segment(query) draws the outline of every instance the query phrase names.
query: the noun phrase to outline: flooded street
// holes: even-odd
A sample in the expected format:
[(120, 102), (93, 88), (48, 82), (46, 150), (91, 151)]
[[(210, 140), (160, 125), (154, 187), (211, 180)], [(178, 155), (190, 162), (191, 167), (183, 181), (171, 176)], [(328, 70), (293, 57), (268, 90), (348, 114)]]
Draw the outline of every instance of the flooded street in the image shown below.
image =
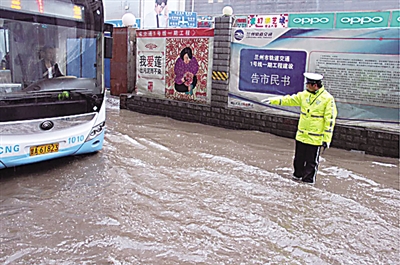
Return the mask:
[(254, 131), (238, 131), (178, 121), (163, 117), (146, 115), (119, 109), (117, 99), (109, 99), (106, 136), (103, 150), (96, 154), (62, 159), (0, 171), (0, 264), (319, 264), (400, 264), (400, 218), (399, 159), (370, 156), (332, 148), (322, 155), (316, 186), (291, 181), (294, 140)]

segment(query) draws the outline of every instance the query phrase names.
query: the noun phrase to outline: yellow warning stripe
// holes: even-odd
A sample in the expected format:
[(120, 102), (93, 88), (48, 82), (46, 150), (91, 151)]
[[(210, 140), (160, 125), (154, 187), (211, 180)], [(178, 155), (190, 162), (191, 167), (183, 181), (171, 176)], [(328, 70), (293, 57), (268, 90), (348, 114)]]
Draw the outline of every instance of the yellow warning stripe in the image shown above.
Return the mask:
[(228, 75), (227, 72), (213, 71), (213, 72), (212, 76), (213, 80), (220, 80), (224, 81), (228, 79)]

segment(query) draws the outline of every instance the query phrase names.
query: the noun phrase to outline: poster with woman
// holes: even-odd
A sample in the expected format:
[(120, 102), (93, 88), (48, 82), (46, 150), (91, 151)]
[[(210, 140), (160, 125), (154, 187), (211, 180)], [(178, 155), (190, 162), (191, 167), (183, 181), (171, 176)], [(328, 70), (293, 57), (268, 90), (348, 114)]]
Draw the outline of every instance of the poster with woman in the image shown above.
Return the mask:
[(197, 60), (193, 55), (192, 49), (189, 47), (185, 47), (180, 53), (179, 57), (176, 61), (174, 69), (175, 77), (175, 90), (178, 92), (183, 92), (189, 95), (193, 95), (193, 92), (197, 84), (197, 74), (199, 67)]
[(210, 55), (211, 39), (206, 37), (190, 38), (181, 38), (166, 38), (166, 81), (165, 96), (168, 98), (201, 103), (209, 103), (210, 99), (211, 77), (209, 73), (212, 62)]
[(142, 95), (159, 98), (163, 98), (207, 104), (211, 103), (211, 96), (213, 44), (214, 29), (156, 29), (154, 30), (137, 30), (137, 74), (136, 91)]

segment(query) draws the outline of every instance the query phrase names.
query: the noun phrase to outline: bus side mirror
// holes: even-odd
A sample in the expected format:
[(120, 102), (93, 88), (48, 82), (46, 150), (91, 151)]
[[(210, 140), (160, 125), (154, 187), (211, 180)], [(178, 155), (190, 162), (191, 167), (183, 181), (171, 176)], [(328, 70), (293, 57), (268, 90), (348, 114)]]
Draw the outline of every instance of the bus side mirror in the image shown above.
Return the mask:
[(104, 58), (112, 58), (113, 42), (113, 37), (112, 39), (113, 31), (113, 25), (108, 23), (104, 23)]

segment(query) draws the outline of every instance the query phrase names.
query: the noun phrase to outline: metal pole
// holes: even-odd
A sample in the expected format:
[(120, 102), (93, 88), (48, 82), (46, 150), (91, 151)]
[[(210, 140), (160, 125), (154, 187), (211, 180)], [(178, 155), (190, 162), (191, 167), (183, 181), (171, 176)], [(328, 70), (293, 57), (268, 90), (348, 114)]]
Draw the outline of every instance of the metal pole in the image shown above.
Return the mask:
[(191, 12), (194, 12), (194, 2), (196, 1), (192, 0), (191, 8)]

